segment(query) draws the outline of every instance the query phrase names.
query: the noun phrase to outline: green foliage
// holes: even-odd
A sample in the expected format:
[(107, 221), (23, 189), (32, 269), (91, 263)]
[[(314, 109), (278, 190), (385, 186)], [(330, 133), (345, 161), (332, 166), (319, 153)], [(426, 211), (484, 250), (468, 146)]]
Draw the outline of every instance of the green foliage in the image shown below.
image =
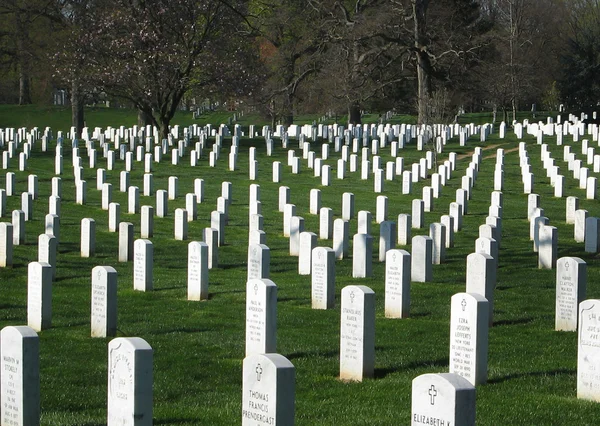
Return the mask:
[(557, 86), (557, 81), (553, 81), (551, 86), (545, 94), (543, 100), (543, 104), (544, 108), (548, 111), (558, 111), (560, 103), (560, 93)]

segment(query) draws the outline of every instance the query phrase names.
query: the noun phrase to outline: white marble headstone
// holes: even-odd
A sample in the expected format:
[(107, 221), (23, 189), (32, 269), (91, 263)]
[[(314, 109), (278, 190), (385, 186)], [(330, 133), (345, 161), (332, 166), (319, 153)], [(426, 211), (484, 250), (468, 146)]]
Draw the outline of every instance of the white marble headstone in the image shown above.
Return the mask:
[(125, 338), (121, 337), (110, 341), (108, 347), (108, 407), (107, 426), (131, 425), (136, 426), (151, 426), (153, 422), (153, 351), (150, 345), (144, 340), (138, 337)]
[(587, 266), (584, 260), (577, 257), (563, 257), (557, 260), (556, 277), (555, 329), (558, 331), (577, 331), (578, 311), (579, 304), (585, 299), (587, 283)]
[(36, 426), (40, 425), (40, 374), (39, 337), (32, 328), (25, 326), (7, 326), (0, 331), (0, 424), (4, 425), (25, 426), (29, 425)]
[(373, 376), (375, 359), (375, 293), (369, 287), (349, 285), (343, 288), (341, 295), (341, 321), (340, 344), (340, 379), (351, 381), (361, 381), (365, 378)]
[(269, 354), (255, 354), (247, 356), (243, 362), (242, 426), (271, 425), (294, 425), (295, 415), (295, 368), (289, 360), (280, 354), (273, 353)]
[(452, 426), (475, 426), (476, 398), (476, 389), (469, 381), (457, 374), (449, 373), (441, 374), (423, 374), (412, 380), (411, 426), (437, 425)]
[(277, 287), (274, 282), (268, 279), (252, 279), (247, 281), (246, 288), (246, 356), (276, 352), (277, 307)]

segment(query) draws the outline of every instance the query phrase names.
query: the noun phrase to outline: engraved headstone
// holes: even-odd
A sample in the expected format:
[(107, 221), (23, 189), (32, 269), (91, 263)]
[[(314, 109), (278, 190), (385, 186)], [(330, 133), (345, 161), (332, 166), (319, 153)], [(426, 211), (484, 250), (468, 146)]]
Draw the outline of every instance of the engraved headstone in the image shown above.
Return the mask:
[(246, 286), (246, 339), (245, 350), (246, 356), (257, 354), (276, 353), (277, 306), (277, 287), (274, 282), (268, 279), (252, 279), (247, 281)]
[(187, 296), (188, 300), (200, 301), (208, 299), (208, 284), (209, 279), (208, 266), (208, 245), (203, 242), (192, 241), (188, 245), (188, 260), (187, 283)]
[(423, 374), (412, 380), (411, 426), (436, 425), (443, 426), (475, 426), (476, 396), (475, 387), (467, 380), (457, 374), (449, 373), (441, 374)]
[(585, 299), (587, 283), (587, 266), (584, 260), (577, 257), (563, 257), (557, 260), (556, 279), (555, 325), (555, 330), (560, 331), (576, 331), (578, 322), (578, 308), (580, 303)]
[(487, 372), (489, 321), (489, 303), (483, 295), (476, 293), (457, 293), (451, 297), (451, 303), (449, 372), (458, 374), (466, 379), (474, 386), (487, 382)]
[(312, 309), (330, 309), (334, 307), (335, 293), (335, 251), (327, 247), (315, 247), (312, 252), (311, 283), (311, 301)]
[(600, 402), (600, 336), (598, 332), (600, 329), (600, 300), (596, 299), (583, 300), (579, 305), (578, 335), (577, 376), (577, 398)]
[(39, 337), (32, 328), (25, 326), (7, 326), (0, 331), (0, 423), (4, 425), (25, 426), (40, 426), (40, 370)]
[(351, 381), (361, 381), (365, 378), (373, 377), (375, 360), (375, 293), (369, 287), (351, 285), (343, 288), (341, 294), (341, 320), (340, 343), (340, 379)]
[(134, 241), (133, 254), (133, 284), (134, 290), (143, 291), (151, 291), (153, 288), (153, 246), (152, 242), (146, 239), (138, 239)]
[(270, 250), (265, 244), (251, 244), (248, 248), (247, 275), (247, 279), (267, 279), (270, 275)]
[(151, 426), (153, 422), (153, 350), (146, 341), (138, 337), (119, 337), (110, 341), (108, 347), (108, 407), (107, 426), (131, 425), (136, 426)]
[(253, 354), (246, 357), (243, 362), (243, 386), (242, 409), (242, 426), (271, 425), (293, 426), (295, 418), (295, 368), (289, 360), (280, 354), (271, 353), (269, 354)]
[(92, 269), (91, 284), (91, 337), (102, 337), (115, 336), (117, 329), (117, 272), (113, 267), (107, 266), (97, 266)]
[(392, 249), (386, 253), (385, 276), (385, 314), (386, 318), (406, 318), (409, 316), (410, 302), (411, 261), (411, 255), (405, 250)]

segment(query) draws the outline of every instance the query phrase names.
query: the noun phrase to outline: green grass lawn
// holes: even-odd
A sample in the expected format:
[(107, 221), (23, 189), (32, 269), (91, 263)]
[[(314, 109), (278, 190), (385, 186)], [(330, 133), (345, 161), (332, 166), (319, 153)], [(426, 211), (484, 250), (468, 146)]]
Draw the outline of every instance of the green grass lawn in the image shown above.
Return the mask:
[[(108, 232), (108, 212), (101, 209), (101, 192), (96, 190), (96, 172), (88, 168), (86, 149), (81, 148), (88, 190), (86, 206), (76, 206), (70, 142), (65, 140), (60, 244), (53, 293), (53, 327), (40, 333), (42, 425), (106, 425), (108, 339), (90, 338), (91, 269), (98, 265), (111, 265), (118, 271), (118, 336), (143, 338), (154, 348), (154, 425), (240, 425), (245, 322), (245, 292), (250, 184), (259, 183), (268, 246), (271, 250), (271, 278), (278, 286), (277, 350), (296, 366), (296, 421), (298, 425), (377, 425), (410, 424), (411, 380), (420, 374), (443, 372), (448, 370), (450, 297), (465, 290), (466, 256), (473, 251), (479, 225), (485, 223), (493, 185), (496, 146), (506, 149), (503, 232), (495, 300), (494, 323), (489, 336), (488, 384), (477, 386), (477, 424), (486, 425), (592, 424), (600, 416), (600, 405), (576, 399), (577, 333), (554, 332), (555, 270), (537, 270), (537, 256), (528, 237), (527, 200), (521, 181), (516, 138), (510, 133), (503, 141), (493, 134), (484, 145), (474, 136), (464, 148), (453, 138), (438, 157), (441, 162), (453, 151), (459, 154), (458, 167), (425, 219), (427, 225), (447, 214), (475, 146), (484, 146), (483, 161), (462, 230), (455, 235), (455, 247), (447, 251), (446, 263), (434, 266), (434, 282), (411, 284), (411, 318), (398, 320), (384, 318), (384, 265), (376, 261), (379, 226), (374, 222), (373, 278), (352, 279), (352, 259), (336, 261), (336, 308), (324, 312), (310, 309), (310, 277), (297, 275), (297, 258), (288, 256), (288, 239), (282, 236), (282, 215), (278, 210), (278, 186), (288, 185), (299, 216), (305, 217), (305, 229), (318, 233), (318, 216), (309, 214), (309, 191), (319, 187), (323, 206), (332, 208), (336, 218), (341, 216), (342, 192), (355, 193), (355, 211), (370, 210), (375, 218), (376, 196), (372, 180), (360, 181), (360, 173), (348, 173), (344, 181), (337, 180), (335, 170), (340, 153), (331, 152), (332, 185), (324, 188), (303, 160), (301, 173), (293, 176), (287, 164), (287, 151), (277, 142), (273, 157), (267, 157), (263, 140), (242, 138), (236, 171), (228, 172), (227, 155), (232, 140), (226, 139), (217, 168), (209, 168), (206, 153), (197, 168), (189, 167), (189, 154), (178, 167), (170, 164), (170, 154), (154, 165), (154, 189), (166, 189), (169, 175), (179, 176), (179, 199), (169, 202), (169, 218), (154, 218), (154, 292), (133, 292), (132, 263), (117, 263), (118, 234)], [(201, 239), (225, 180), (234, 184), (225, 244), (219, 251), (220, 267), (210, 271), (210, 301), (196, 302), (186, 301), (187, 242), (173, 240), (173, 209), (185, 206), (185, 193), (192, 192), (194, 178), (204, 178), (206, 199), (198, 207), (198, 220), (189, 224), (189, 241)], [(37, 260), (37, 236), (43, 232), (54, 169), (54, 152), (43, 153), (36, 143), (26, 171), (18, 172), (18, 160), (12, 159), (10, 170), (16, 173), (17, 195), (27, 190), (27, 175), (36, 174), (39, 179), (39, 199), (34, 202), (34, 219), (27, 223), (27, 244), (14, 247), (14, 267), (0, 269), (0, 327), (26, 324), (27, 263)], [(376, 377), (358, 384), (338, 381), (339, 367), (340, 289), (349, 284), (367, 285), (376, 292)], [(588, 298), (600, 297), (600, 270), (597, 256), (584, 253), (584, 245), (573, 240), (573, 226), (565, 224), (565, 199), (556, 199), (541, 166), (540, 147), (527, 135), (528, 150), (535, 177), (535, 192), (541, 196), (541, 206), (559, 233), (559, 256), (579, 256), (588, 263)], [(0, 122), (7, 126), (63, 126), (69, 112), (42, 108), (19, 115), (1, 107)], [(411, 211), (411, 199), (420, 197), (429, 180), (413, 184), (413, 195), (401, 195), (401, 180), (385, 183), (385, 194), (389, 199), (389, 219)], [(127, 196), (117, 190), (124, 162), (118, 160), (116, 170), (107, 171), (107, 181), (113, 184), (113, 201), (121, 203), (121, 221), (133, 222), (135, 238), (139, 238), (140, 216), (127, 214)], [(96, 219), (96, 256), (88, 259), (79, 257), (80, 221), (84, 216)], [(90, 113), (89, 126), (134, 125), (136, 115), (125, 111), (98, 110), (96, 119)], [(569, 172), (565, 185), (591, 216), (600, 216), (600, 206), (597, 200), (588, 200)], [(255, 182), (248, 180), (248, 148), (256, 146), (260, 178)], [(408, 166), (425, 154), (410, 144), (402, 153)], [(563, 173), (567, 173), (561, 150), (549, 136), (546, 140)], [(130, 183), (143, 189), (143, 163), (135, 163)], [(272, 161), (283, 162), (282, 184), (271, 183)], [(20, 208), (20, 196), (8, 197), (8, 212)], [(155, 198), (140, 196), (140, 205), (155, 205)], [(383, 164), (391, 159), (388, 147), (381, 154)], [(351, 235), (357, 231), (356, 218), (350, 224)], [(428, 228), (413, 231), (413, 235), (428, 234)], [(106, 160), (99, 156), (99, 167), (106, 167)], [(313, 143), (311, 148), (320, 153), (320, 143)], [(332, 241), (319, 241), (319, 245), (331, 245)]]

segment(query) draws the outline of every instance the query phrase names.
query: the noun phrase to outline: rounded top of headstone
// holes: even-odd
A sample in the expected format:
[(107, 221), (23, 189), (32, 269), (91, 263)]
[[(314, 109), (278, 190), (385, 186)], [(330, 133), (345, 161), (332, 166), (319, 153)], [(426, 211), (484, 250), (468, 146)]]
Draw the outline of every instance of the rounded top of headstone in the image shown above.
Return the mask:
[(294, 369), (294, 366), (287, 358), (280, 354), (274, 353), (269, 353), (267, 354), (253, 354), (248, 356), (244, 359), (244, 363), (255, 363), (262, 364), (263, 368), (269, 364), (278, 369), (284, 368), (290, 368)]
[(0, 333), (4, 341), (5, 336), (12, 337), (16, 337), (18, 336), (24, 338), (38, 338), (38, 334), (34, 330), (34, 329), (28, 326), (7, 326), (3, 328)]
[(109, 343), (109, 351), (116, 350), (121, 348), (131, 350), (152, 350), (152, 347), (143, 339), (139, 337), (121, 337), (113, 339)]

